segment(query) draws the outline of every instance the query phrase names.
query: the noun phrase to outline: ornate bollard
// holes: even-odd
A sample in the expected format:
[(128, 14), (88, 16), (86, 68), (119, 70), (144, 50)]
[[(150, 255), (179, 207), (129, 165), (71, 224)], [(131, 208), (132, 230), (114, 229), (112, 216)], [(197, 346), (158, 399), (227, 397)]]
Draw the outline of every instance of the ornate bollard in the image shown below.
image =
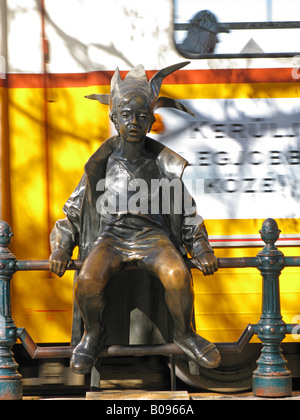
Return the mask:
[(254, 371), (252, 381), (254, 395), (265, 397), (283, 397), (291, 395), (292, 391), (291, 378), (291, 373), (286, 367), (286, 361), (282, 354), (280, 345), (285, 336), (286, 330), (286, 325), (281, 317), (280, 304), (279, 277), (284, 265), (284, 257), (282, 252), (278, 250), (275, 245), (280, 233), (276, 221), (272, 219), (266, 219), (260, 232), (262, 239), (266, 244), (262, 251), (257, 254), (258, 263), (258, 267), (263, 278), (262, 314), (258, 323), (255, 327), (257, 335), (261, 341), (263, 345), (261, 356), (257, 362), (258, 368)]
[(17, 371), (18, 365), (15, 361), (11, 349), (16, 342), (16, 327), (11, 316), (10, 293), (10, 282), (15, 270), (15, 256), (11, 254), (8, 248), (12, 235), (9, 225), (5, 222), (1, 221), (0, 224), (0, 400), (16, 400), (22, 398), (22, 377)]

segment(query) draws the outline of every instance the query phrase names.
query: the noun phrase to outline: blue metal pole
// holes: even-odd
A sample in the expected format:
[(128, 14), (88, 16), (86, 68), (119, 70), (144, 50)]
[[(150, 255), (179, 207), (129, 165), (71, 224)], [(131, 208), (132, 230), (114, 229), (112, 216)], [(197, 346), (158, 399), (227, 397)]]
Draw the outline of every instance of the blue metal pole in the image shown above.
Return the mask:
[(15, 270), (15, 259), (14, 255), (10, 253), (8, 247), (10, 243), (12, 235), (9, 225), (5, 222), (1, 221), (0, 224), (0, 400), (15, 400), (22, 399), (22, 377), (17, 371), (18, 365), (14, 359), (13, 354), (11, 350), (12, 346), (16, 343), (17, 337), (16, 333), (17, 329), (11, 316), (10, 291), (10, 283)]
[(262, 314), (259, 321), (255, 327), (255, 331), (263, 346), (260, 358), (257, 362), (257, 369), (253, 372), (252, 385), (253, 394), (257, 396), (268, 397), (283, 397), (291, 395), (292, 391), (291, 373), (286, 367), (287, 362), (283, 356), (280, 345), (286, 334), (286, 325), (281, 316), (280, 303), (279, 276), (285, 264), (283, 253), (277, 249), (275, 245), (280, 233), (276, 221), (272, 219), (266, 219), (260, 232), (262, 239), (266, 244), (262, 251), (257, 254), (258, 262), (258, 268), (263, 278)]

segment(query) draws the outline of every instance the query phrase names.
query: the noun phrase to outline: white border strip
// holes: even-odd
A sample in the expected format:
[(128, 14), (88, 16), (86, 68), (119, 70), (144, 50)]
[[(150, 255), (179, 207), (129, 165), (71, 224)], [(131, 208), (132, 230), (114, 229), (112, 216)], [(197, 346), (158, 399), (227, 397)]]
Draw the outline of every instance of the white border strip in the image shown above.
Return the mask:
[[(208, 237), (211, 244), (214, 248), (227, 247), (261, 247), (265, 245), (260, 236), (261, 235), (229, 235), (213, 236), (213, 235)], [(278, 246), (300, 246), (300, 234), (281, 234), (276, 244)]]

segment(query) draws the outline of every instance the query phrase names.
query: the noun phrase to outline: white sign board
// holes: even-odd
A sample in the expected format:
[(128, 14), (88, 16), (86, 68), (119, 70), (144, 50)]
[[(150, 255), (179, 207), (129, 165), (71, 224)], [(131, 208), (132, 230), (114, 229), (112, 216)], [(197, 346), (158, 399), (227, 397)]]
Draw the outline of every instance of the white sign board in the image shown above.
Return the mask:
[(207, 99), (184, 101), (196, 113), (197, 117), (188, 116), (181, 112), (166, 109), (158, 111), (162, 116), (165, 127), (164, 133), (154, 137), (186, 158), (190, 164), (183, 175), (190, 187), (190, 179), (198, 180), (196, 191), (192, 191), (196, 200), (199, 213), (206, 219), (261, 219), (270, 217), (275, 218), (300, 218), (300, 100), (295, 98), (273, 99)]

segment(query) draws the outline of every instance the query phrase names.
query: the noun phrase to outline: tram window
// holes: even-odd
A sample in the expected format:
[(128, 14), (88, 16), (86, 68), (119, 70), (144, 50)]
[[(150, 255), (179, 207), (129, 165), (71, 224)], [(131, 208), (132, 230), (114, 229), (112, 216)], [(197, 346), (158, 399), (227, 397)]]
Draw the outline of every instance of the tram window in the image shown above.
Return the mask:
[(262, 56), (291, 56), (299, 54), (300, 24), (300, 7), (299, 0), (187, 0), (174, 0), (174, 40), (179, 53), (188, 58), (206, 58), (239, 56), (237, 57)]

